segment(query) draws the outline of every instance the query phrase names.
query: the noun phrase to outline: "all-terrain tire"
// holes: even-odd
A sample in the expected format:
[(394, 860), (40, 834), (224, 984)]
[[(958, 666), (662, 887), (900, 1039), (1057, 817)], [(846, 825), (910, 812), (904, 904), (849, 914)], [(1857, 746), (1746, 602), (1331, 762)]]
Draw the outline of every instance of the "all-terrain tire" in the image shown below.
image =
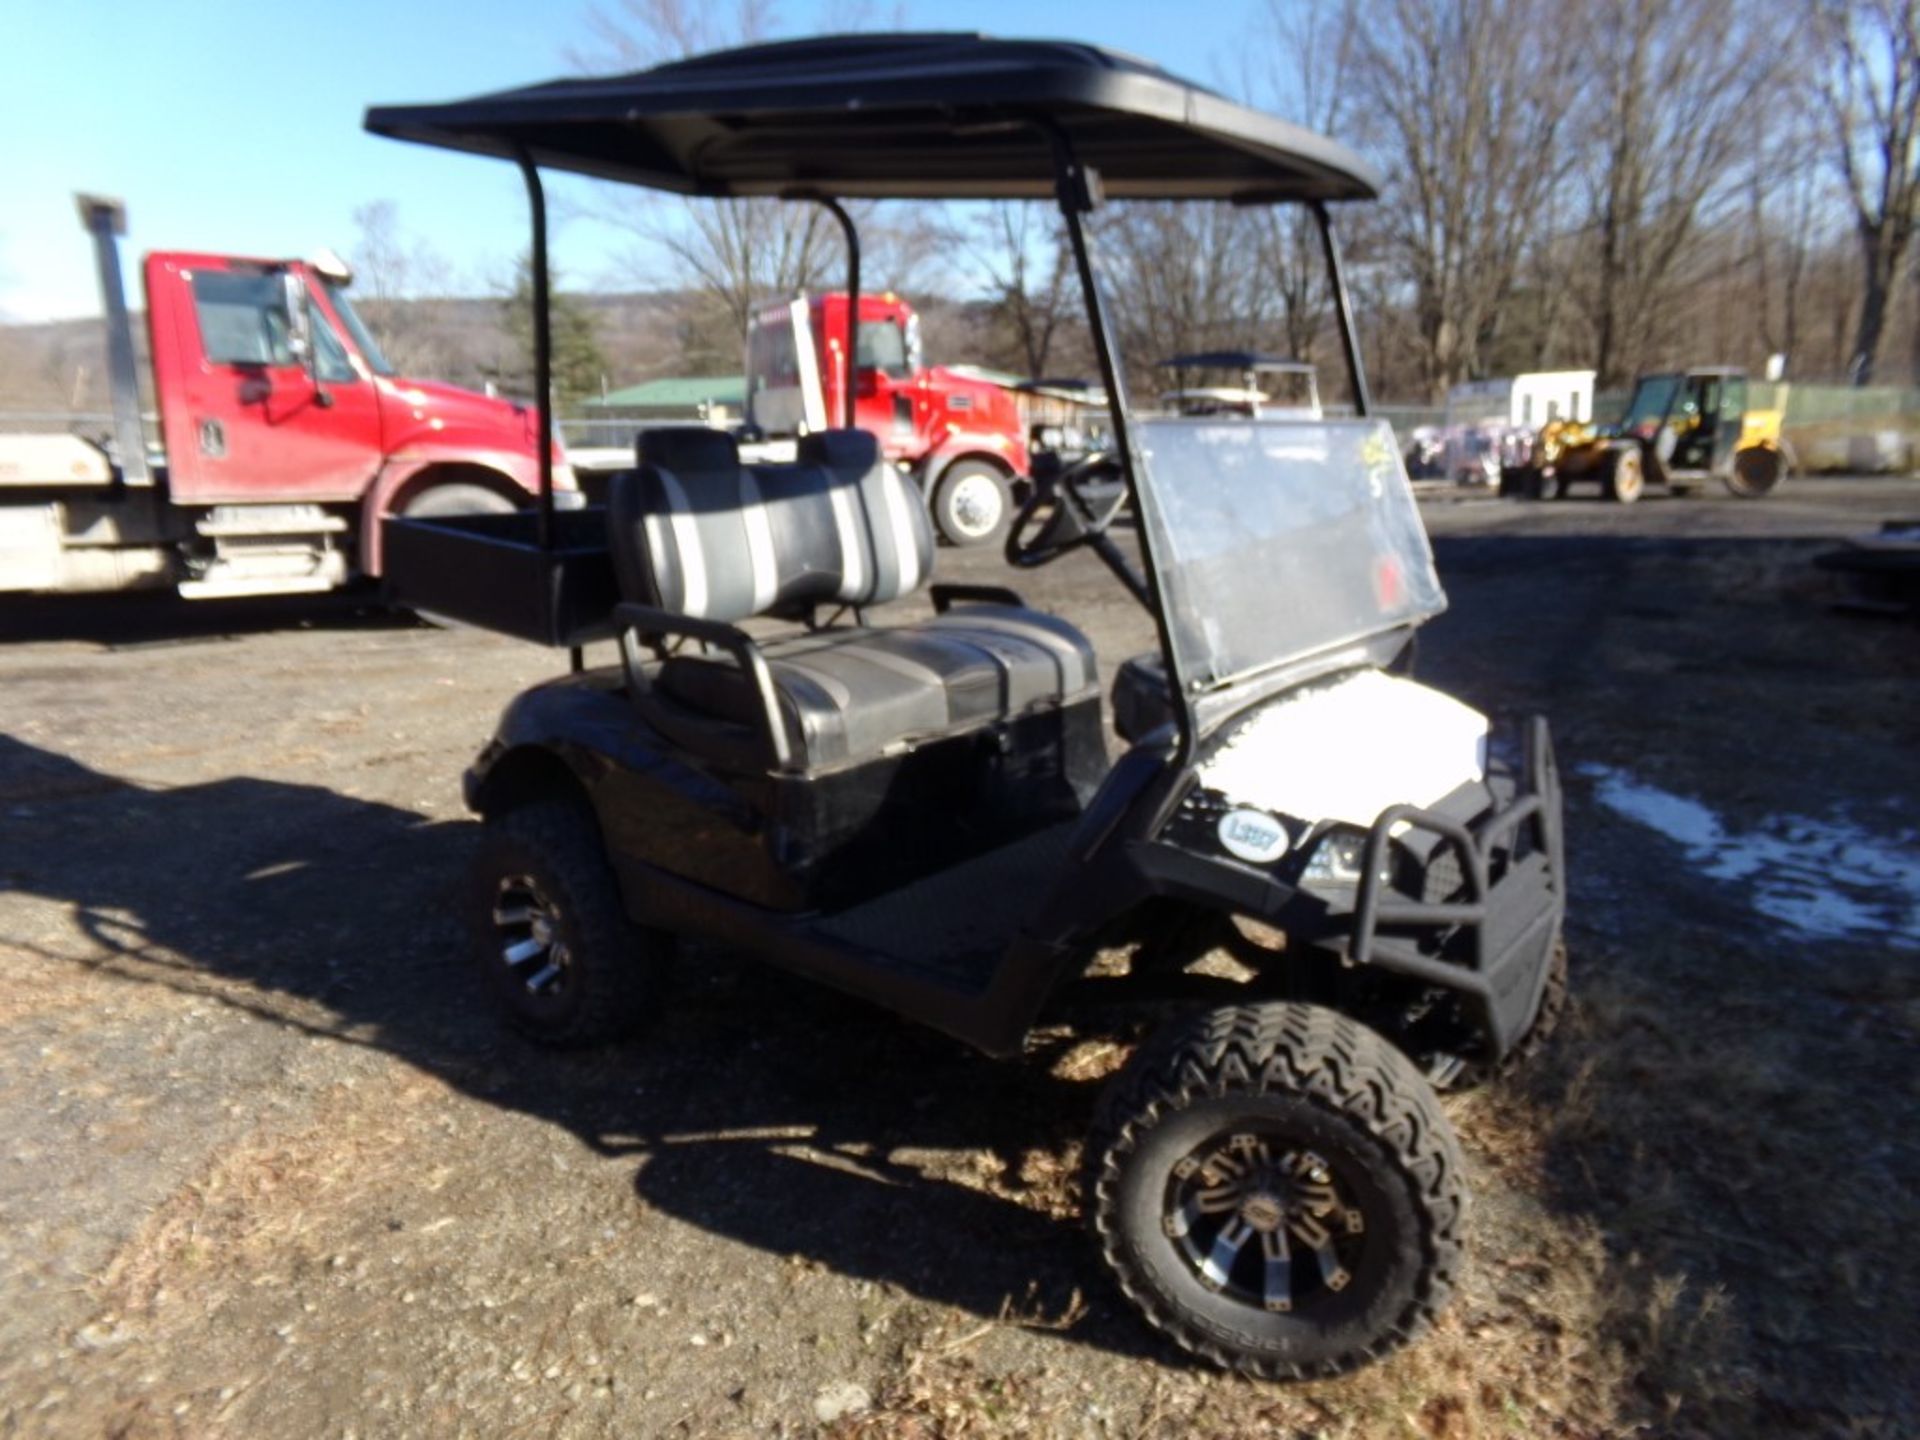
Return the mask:
[[(1219, 1366), (1266, 1379), (1291, 1380), (1335, 1375), (1381, 1357), (1415, 1337), (1444, 1308), (1462, 1264), (1467, 1197), (1461, 1149), (1432, 1089), (1407, 1058), (1381, 1036), (1331, 1009), (1275, 1001), (1202, 1012), (1156, 1033), (1108, 1087), (1089, 1139), (1086, 1180), (1088, 1217), (1104, 1261), (1135, 1308), (1180, 1347)], [(1360, 1210), (1365, 1222), (1348, 1237), (1360, 1249), (1341, 1261), (1343, 1281), (1278, 1307), (1270, 1290), (1258, 1305), (1207, 1279), (1183, 1249), (1186, 1222), (1170, 1208), (1197, 1149), (1225, 1138), (1231, 1148), (1248, 1135), (1271, 1138), (1273, 1150), (1319, 1157), (1342, 1187), (1343, 1217)], [(1304, 1253), (1291, 1262), (1312, 1286), (1327, 1270), (1308, 1271)]]
[[(671, 956), (672, 938), (634, 925), (626, 916), (594, 816), (584, 801), (555, 798), (531, 802), (487, 819), (469, 871), (467, 906), (474, 958), (492, 1000), (510, 1026), (541, 1045), (576, 1049), (625, 1036), (637, 1030), (657, 1010)], [(551, 966), (558, 972), (537, 991), (532, 984)], [(545, 940), (516, 962), (508, 957), (514, 950)], [(538, 912), (544, 917), (539, 931), (521, 912)]]
[(984, 460), (957, 460), (941, 474), (931, 497), (931, 514), (940, 536), (955, 547), (967, 547), (997, 542), (1006, 532), (1015, 510), (1009, 478), (996, 466)]

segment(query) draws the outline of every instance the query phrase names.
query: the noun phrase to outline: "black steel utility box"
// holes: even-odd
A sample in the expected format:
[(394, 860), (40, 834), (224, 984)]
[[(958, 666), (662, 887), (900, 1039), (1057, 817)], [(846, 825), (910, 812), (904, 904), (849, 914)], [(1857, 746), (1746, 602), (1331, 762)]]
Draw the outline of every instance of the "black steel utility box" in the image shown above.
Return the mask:
[(537, 643), (566, 648), (614, 635), (611, 613), (619, 598), (607, 543), (604, 510), (594, 507), (554, 513), (551, 549), (541, 548), (538, 511), (417, 518), (391, 517), (384, 522), (384, 580), (389, 598), (397, 605)]

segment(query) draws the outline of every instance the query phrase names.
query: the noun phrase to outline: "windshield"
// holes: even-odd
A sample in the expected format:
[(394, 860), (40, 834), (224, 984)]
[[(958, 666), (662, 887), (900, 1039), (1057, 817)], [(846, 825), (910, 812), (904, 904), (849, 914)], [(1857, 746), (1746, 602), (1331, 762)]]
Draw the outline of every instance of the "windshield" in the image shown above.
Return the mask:
[(862, 321), (859, 327), (857, 364), (860, 369), (877, 369), (894, 379), (911, 378), (912, 369), (907, 338), (900, 325), (891, 319), (877, 321)]
[(1177, 662), (1187, 681), (1213, 685), (1427, 618), (1446, 608), (1428, 542), (1391, 430), (1383, 421), (1210, 421), (1157, 419), (1138, 427), (1147, 470), (1144, 505)]
[(1635, 432), (1657, 428), (1671, 412), (1680, 381), (1679, 376), (1652, 376), (1641, 379), (1633, 393), (1629, 407), (1622, 423), (1625, 430)]
[(348, 299), (343, 285), (333, 280), (322, 280), (332, 307), (351, 335), (360, 353), (374, 373), (383, 376), (393, 376), (395, 372), (374, 337)]

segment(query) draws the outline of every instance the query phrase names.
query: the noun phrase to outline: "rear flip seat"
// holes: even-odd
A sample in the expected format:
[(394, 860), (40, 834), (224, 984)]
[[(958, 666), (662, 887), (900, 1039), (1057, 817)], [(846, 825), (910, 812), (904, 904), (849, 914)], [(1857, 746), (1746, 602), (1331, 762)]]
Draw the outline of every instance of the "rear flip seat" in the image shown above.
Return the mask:
[[(732, 623), (757, 615), (803, 620), (817, 606), (881, 604), (918, 590), (930, 577), (934, 541), (923, 498), (911, 481), (883, 459), (872, 436), (855, 430), (805, 436), (796, 465), (742, 467), (732, 438), (720, 432), (676, 429), (643, 435), (640, 469), (614, 477), (608, 499), (614, 561), (625, 598), (680, 614)], [(761, 645), (777, 694), (792, 765), (804, 772), (855, 764), (922, 742), (975, 730), (1098, 693), (1093, 648), (1077, 629), (1056, 617), (1015, 606), (974, 604), (899, 626), (847, 626), (796, 634)], [(663, 659), (637, 702), (650, 722), (687, 748), (718, 762), (748, 764), (760, 755), (757, 694), (748, 676), (729, 659), (678, 653)]]

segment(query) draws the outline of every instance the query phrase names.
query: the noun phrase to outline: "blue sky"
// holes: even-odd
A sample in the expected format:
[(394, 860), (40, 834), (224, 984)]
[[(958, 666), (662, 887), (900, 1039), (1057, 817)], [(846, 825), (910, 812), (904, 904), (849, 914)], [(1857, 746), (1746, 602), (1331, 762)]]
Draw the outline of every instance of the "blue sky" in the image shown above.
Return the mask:
[[(304, 254), (326, 244), (348, 254), (356, 240), (352, 211), (371, 200), (394, 201), (402, 231), (451, 261), (460, 290), (484, 290), (526, 242), (525, 206), (517, 175), (502, 163), (374, 138), (359, 128), (367, 104), (438, 100), (552, 77), (575, 68), (568, 56), (591, 46), (590, 0), (552, 0), (546, 5), (491, 0), (334, 0), (314, 5), (261, 4), (258, 0), (6, 0), (0, 7), (9, 81), (0, 90), (0, 320), (23, 321), (98, 313), (96, 287), (71, 197), (77, 189), (120, 196), (130, 209), (129, 257), (149, 249), (196, 249), (273, 256)], [(905, 26), (1081, 38), (1134, 52), (1198, 80), (1227, 86), (1260, 0), (1236, 0), (1204, 10), (1213, 23), (1178, 25), (1164, 0), (1107, 0), (1040, 7), (1011, 0), (982, 0), (957, 10), (904, 0)], [(633, 243), (613, 229), (577, 215), (558, 224), (554, 260), (572, 283), (625, 287), (667, 281), (620, 265)], [(777, 0), (777, 31), (797, 35), (831, 28), (832, 0)], [(563, 177), (555, 210), (568, 213)]]

